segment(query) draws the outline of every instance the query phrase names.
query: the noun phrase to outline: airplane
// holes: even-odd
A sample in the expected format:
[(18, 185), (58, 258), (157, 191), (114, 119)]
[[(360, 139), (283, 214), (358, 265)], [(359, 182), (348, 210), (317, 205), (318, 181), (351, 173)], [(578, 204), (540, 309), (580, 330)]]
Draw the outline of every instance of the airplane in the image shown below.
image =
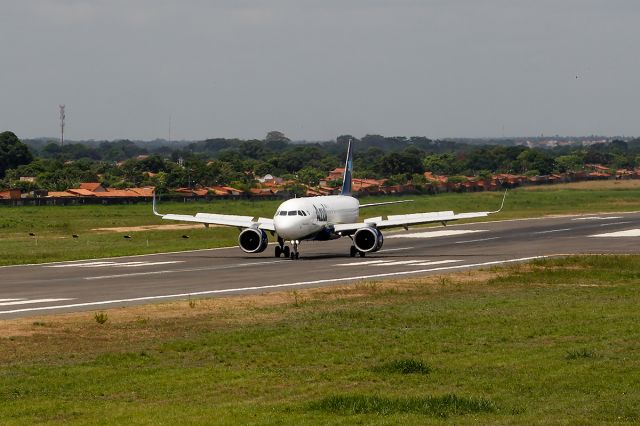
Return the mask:
[[(439, 222), (446, 226), (448, 222), (457, 220), (484, 217), (501, 211), (506, 197), (506, 190), (499, 210), (488, 212), (475, 212), (455, 214), (451, 211), (430, 212), (369, 218), (359, 222), (359, 209), (369, 207), (407, 202), (412, 200), (403, 200), (365, 204), (360, 204), (359, 200), (352, 196), (352, 140), (349, 141), (342, 187), (339, 195), (294, 198), (283, 202), (278, 208), (272, 219), (260, 217), (206, 213), (198, 213), (194, 215), (170, 214), (162, 214), (157, 212), (155, 192), (153, 196), (153, 213), (165, 220), (171, 220), (201, 223), (205, 225), (223, 225), (237, 227), (241, 231), (238, 238), (239, 248), (250, 254), (260, 253), (266, 250), (268, 243), (267, 231), (278, 238), (275, 248), (275, 258), (283, 256), (292, 260), (299, 259), (299, 246), (302, 241), (323, 241), (349, 237), (352, 241), (349, 253), (351, 257), (365, 257), (367, 253), (377, 252), (382, 248), (384, 240), (382, 230), (390, 228), (405, 228), (415, 225)], [(291, 248), (285, 244), (287, 240), (291, 243)]]

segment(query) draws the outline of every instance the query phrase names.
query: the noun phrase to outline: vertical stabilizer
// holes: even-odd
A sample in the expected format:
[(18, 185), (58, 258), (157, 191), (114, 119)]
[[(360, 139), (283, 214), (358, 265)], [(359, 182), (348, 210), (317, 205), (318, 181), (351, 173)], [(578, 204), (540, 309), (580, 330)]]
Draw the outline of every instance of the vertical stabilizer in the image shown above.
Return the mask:
[(341, 195), (351, 195), (352, 191), (352, 171), (353, 167), (352, 152), (352, 139), (349, 139), (348, 145), (347, 156), (343, 178), (343, 183), (341, 191)]

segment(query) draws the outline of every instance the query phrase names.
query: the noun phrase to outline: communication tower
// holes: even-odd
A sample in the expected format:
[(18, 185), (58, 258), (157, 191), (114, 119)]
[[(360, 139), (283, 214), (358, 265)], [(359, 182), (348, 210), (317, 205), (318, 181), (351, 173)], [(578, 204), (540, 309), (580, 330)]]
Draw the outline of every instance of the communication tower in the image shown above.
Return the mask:
[(60, 124), (61, 136), (60, 140), (61, 142), (61, 146), (65, 145), (64, 144), (64, 137), (65, 117), (66, 119), (65, 110), (65, 105), (59, 105), (60, 117)]

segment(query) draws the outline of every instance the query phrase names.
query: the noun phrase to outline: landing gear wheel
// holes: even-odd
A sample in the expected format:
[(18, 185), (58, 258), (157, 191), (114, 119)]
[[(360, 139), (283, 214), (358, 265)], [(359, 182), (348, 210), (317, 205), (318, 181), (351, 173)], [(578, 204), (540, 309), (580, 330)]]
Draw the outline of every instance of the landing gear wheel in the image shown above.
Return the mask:
[(275, 249), (275, 257), (279, 259), (282, 253), (282, 248), (280, 246), (276, 246)]
[(361, 251), (358, 252), (358, 253), (361, 258), (364, 258), (366, 255), (366, 253)]
[(357, 252), (358, 252), (355, 246), (351, 246), (350, 249), (350, 257), (355, 257)]
[(299, 243), (296, 239), (296, 241), (292, 241), (292, 249), (290, 252), (290, 259), (293, 260), (299, 259), (299, 255), (298, 248)]
[(291, 257), (290, 256), (290, 248), (287, 246), (285, 246), (282, 252), (285, 258)]

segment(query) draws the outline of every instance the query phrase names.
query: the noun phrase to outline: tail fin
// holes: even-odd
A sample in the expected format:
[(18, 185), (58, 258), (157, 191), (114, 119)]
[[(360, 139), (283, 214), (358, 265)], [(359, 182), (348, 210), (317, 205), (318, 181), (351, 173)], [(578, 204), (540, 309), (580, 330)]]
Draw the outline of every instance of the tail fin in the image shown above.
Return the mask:
[(343, 177), (343, 182), (341, 191), (341, 195), (351, 195), (352, 189), (352, 171), (353, 167), (352, 152), (352, 139), (349, 139), (345, 169)]

